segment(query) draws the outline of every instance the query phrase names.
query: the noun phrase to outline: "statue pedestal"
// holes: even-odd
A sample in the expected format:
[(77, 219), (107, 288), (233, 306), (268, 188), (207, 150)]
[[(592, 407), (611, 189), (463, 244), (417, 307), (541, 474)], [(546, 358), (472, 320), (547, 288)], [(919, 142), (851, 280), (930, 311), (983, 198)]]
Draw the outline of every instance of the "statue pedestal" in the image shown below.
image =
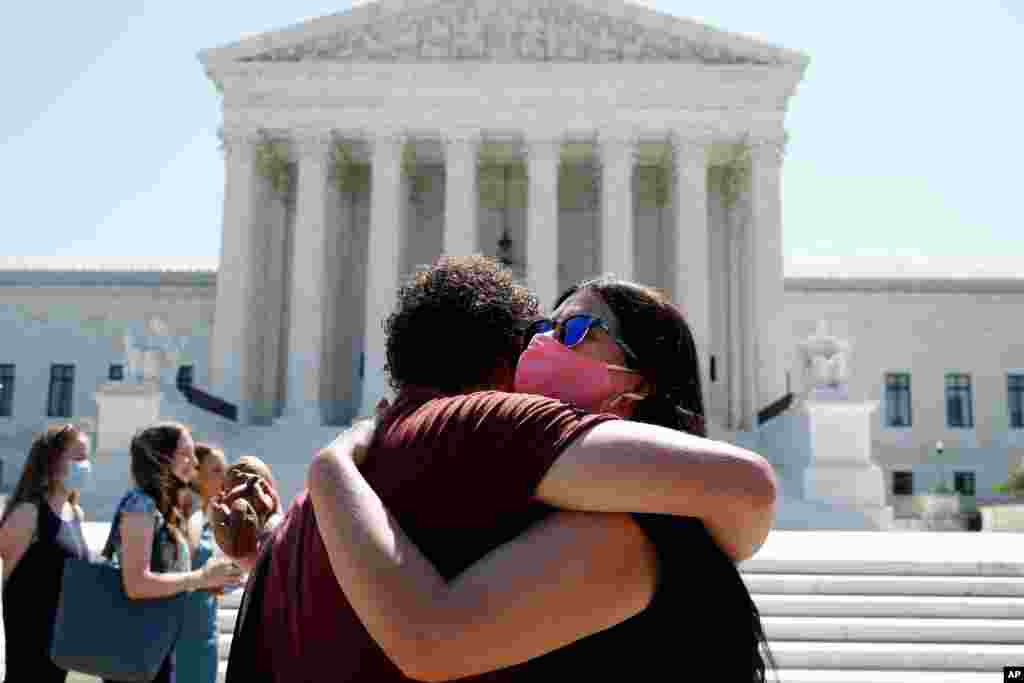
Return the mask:
[(804, 404), (809, 423), (811, 457), (804, 475), (805, 499), (856, 509), (877, 524), (879, 529), (888, 529), (892, 523), (892, 508), (886, 505), (884, 477), (881, 469), (871, 461), (871, 434), (873, 414), (877, 406), (877, 402), (851, 402), (839, 400), (815, 400), (811, 399)]
[(160, 413), (161, 395), (158, 382), (144, 382), (140, 383), (110, 383), (101, 385), (94, 397), (98, 405), (96, 435), (96, 454), (121, 454), (128, 456), (131, 439), (137, 431), (158, 421)]

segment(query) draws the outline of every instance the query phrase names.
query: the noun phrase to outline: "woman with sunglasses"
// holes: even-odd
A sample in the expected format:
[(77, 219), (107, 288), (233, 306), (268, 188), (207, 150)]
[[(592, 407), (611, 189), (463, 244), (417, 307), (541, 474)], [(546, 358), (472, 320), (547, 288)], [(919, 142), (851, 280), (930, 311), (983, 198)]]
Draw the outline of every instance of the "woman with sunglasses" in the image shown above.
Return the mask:
[[(430, 671), (432, 680), (449, 680), (491, 669), (487, 681), (568, 680), (610, 680), (633, 675), (645, 680), (681, 678), (680, 666), (694, 667), (704, 661), (712, 680), (762, 682), (770, 657), (758, 612), (734, 562), (747, 558), (719, 545), (700, 520), (656, 515), (591, 515), (612, 540), (616, 524), (636, 525), (646, 537), (649, 545), (621, 547), (638, 571), (622, 575), (620, 584), (600, 587), (565, 585), (566, 601), (539, 606), (531, 624), (517, 605), (530, 589), (517, 578), (529, 573), (534, 584), (564, 581), (564, 571), (582, 556), (585, 543), (601, 543), (600, 534), (575, 533), (566, 521), (561, 545), (548, 543), (541, 526), (560, 523), (555, 515), (503, 546), (449, 583), (410, 541), (355, 469), (340, 469), (341, 484), (329, 491), (311, 484), (314, 504), (335, 573), (350, 601), (377, 642), (388, 654), (416, 652), (399, 644), (428, 629), (432, 647), (421, 649), (426, 666), (408, 660), (395, 663), (410, 671)], [(516, 390), (560, 399), (588, 411), (612, 412), (624, 418), (705, 436), (697, 352), (689, 329), (679, 310), (658, 291), (633, 283), (603, 277), (572, 288), (561, 296), (550, 319), (538, 320), (524, 331), (525, 348), (516, 371)], [(611, 599), (617, 593), (643, 595), (643, 604), (614, 625), (581, 626), (558, 610), (587, 612), (594, 599)], [(358, 536), (384, 540), (380, 555), (340, 546), (326, 537), (336, 515), (349, 515), (361, 528)], [(519, 647), (502, 618), (514, 612), (522, 622), (511, 629), (547, 630), (550, 642), (534, 652), (509, 653)], [(410, 614), (425, 614), (406, 608), (397, 595), (427, 597), (431, 623), (410, 623)], [(344, 456), (358, 457), (371, 435), (352, 433), (337, 442)], [(486, 600), (488, 614), (499, 615), (497, 620), (475, 619), (457, 606)], [(366, 570), (381, 562), (405, 584), (400, 592), (378, 580), (384, 574)], [(473, 629), (473, 652), (459, 649), (466, 629)], [(509, 658), (519, 658), (522, 663), (509, 667)]]
[(88, 436), (72, 424), (50, 428), (35, 438), (16, 487), (0, 519), (0, 557), (3, 561), (3, 616), (6, 638), (6, 683), (66, 681), (67, 671), (54, 666), (48, 655), (62, 582), (64, 562), (67, 558), (85, 559), (89, 554), (82, 530), (83, 513), (78, 504), (79, 494), (89, 481), (91, 469), (88, 457), (90, 446)]

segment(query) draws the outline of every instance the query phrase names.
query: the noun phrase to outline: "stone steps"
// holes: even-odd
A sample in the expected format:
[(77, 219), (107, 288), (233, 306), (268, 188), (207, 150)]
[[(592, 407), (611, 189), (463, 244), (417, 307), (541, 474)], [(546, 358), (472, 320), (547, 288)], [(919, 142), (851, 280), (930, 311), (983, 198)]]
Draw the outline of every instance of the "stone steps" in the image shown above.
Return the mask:
[[(741, 565), (742, 574), (760, 610), (778, 668), (778, 679), (785, 683), (998, 683), (1004, 666), (1024, 664), (1024, 555), (1006, 538), (984, 534), (816, 532), (775, 532), (757, 558)], [(226, 658), (241, 591), (225, 596), (219, 617), (221, 654)]]

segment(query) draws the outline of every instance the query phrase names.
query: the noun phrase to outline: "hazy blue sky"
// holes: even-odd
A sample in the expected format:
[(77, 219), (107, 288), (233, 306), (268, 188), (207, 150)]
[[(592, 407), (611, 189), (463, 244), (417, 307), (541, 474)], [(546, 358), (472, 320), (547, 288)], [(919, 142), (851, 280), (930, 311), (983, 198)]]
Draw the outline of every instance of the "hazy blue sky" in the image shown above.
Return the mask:
[[(802, 0), (666, 0), (643, 4), (808, 53), (813, 59), (788, 115), (791, 142), (784, 175), (784, 233), (788, 272), (919, 272), (1024, 275), (1024, 222), (1021, 218), (1024, 150), (1024, 0), (974, 0), (966, 4), (866, 0), (843, 4)], [(4, 98), (0, 113), (0, 180), (4, 201), (0, 263), (217, 265), (224, 168), (214, 135), (220, 120), (219, 101), (195, 57), (198, 50), (347, 8), (347, 4), (299, 0), (142, 1), (106, 0), (101, 3), (16, 3), (6, 10)]]

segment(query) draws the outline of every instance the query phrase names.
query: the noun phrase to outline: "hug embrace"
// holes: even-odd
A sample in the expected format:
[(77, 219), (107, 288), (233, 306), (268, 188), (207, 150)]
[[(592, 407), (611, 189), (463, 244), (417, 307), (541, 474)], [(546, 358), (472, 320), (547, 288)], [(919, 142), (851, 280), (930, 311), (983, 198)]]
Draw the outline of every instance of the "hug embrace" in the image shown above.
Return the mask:
[(706, 438), (698, 352), (682, 313), (658, 290), (608, 277), (582, 283), (560, 296), (548, 318), (541, 316), (537, 299), (494, 260), (478, 257), (444, 258), (417, 273), (400, 291), (396, 309), (387, 321), (387, 368), (396, 396), (373, 421), (358, 423), (317, 455), (309, 468), (308, 489), (293, 502), (278, 527), (244, 563), (253, 568), (242, 601), (227, 669), (228, 683), (479, 679), (487, 681), (610, 680), (626, 676), (649, 680), (669, 680), (764, 681), (771, 662), (758, 612), (735, 565), (754, 554), (770, 532), (777, 486), (771, 466), (755, 453)]

